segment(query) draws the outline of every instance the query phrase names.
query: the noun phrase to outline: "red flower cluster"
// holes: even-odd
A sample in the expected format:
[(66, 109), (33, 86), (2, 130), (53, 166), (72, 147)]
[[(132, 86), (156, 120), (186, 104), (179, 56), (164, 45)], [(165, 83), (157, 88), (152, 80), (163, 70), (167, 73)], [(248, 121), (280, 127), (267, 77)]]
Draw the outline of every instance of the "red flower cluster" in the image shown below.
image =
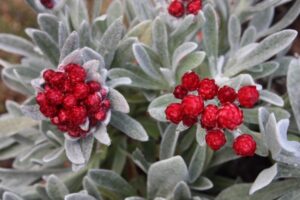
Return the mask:
[[(40, 106), (40, 110), (45, 116), (50, 118), (52, 123), (58, 127), (62, 131), (67, 132), (72, 137), (77, 137), (84, 136), (93, 125), (94, 127), (97, 123), (105, 120), (107, 112), (110, 108), (110, 101), (107, 97), (107, 90), (101, 86), (99, 82), (93, 81), (86, 81), (87, 75), (85, 69), (79, 65), (75, 64), (68, 64), (63, 71), (46, 70), (43, 74), (43, 78), (45, 82), (43, 86), (43, 92), (39, 92), (35, 99)], [(89, 119), (89, 126), (86, 131), (81, 128), (87, 121)]]
[(54, 6), (54, 1), (52, 0), (40, 0), (40, 2), (44, 7), (48, 9), (52, 9)]
[[(248, 108), (252, 108), (257, 103), (259, 98), (259, 94), (255, 86), (244, 86), (237, 93), (234, 89), (228, 86), (224, 86), (219, 89), (218, 85), (216, 85), (215, 80), (206, 78), (201, 81), (199, 77), (195, 72), (189, 72), (184, 74), (181, 80), (181, 84), (175, 87), (173, 94), (177, 99), (182, 99), (181, 103), (172, 103), (165, 109), (166, 118), (173, 123), (177, 124), (181, 122), (185, 125), (189, 127), (198, 122), (207, 130), (206, 141), (209, 147), (211, 147), (214, 151), (220, 149), (226, 142), (226, 138), (223, 129), (227, 129), (232, 131), (238, 128), (243, 122), (243, 112), (235, 102), (238, 100), (240, 106)], [(249, 156), (254, 154), (256, 148), (256, 144), (251, 135), (243, 134), (234, 141), (233, 148), (238, 155), (245, 156)], [(204, 105), (204, 101), (215, 99), (220, 101), (220, 106), (212, 104)], [(198, 95), (194, 95), (197, 90)]]
[(169, 14), (175, 17), (182, 17), (185, 13), (188, 14), (192, 14), (197, 15), (198, 13), (202, 8), (202, 0), (173, 0), (169, 5), (168, 10)]

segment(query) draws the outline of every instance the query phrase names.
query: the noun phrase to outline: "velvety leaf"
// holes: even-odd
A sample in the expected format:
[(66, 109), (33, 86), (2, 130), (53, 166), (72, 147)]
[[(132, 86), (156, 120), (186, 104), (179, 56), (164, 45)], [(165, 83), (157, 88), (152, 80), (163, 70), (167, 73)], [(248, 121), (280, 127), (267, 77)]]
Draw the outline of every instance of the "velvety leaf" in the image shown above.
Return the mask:
[(191, 192), (187, 184), (183, 181), (182, 181), (178, 183), (175, 188), (173, 193), (174, 199), (175, 200), (190, 200), (192, 195), (191, 196)]
[(65, 139), (65, 146), (66, 154), (68, 158), (72, 163), (77, 164), (81, 164), (85, 163), (85, 159), (83, 153), (81, 149), (80, 142), (77, 140), (73, 141), (69, 139)]
[(282, 98), (278, 95), (274, 93), (267, 90), (263, 90), (259, 91), (260, 95), (260, 99), (267, 102), (280, 107), (284, 106), (284, 102)]
[(208, 178), (204, 177), (203, 178), (202, 176), (198, 178), (194, 183), (190, 185), (190, 188), (193, 190), (199, 191), (203, 191), (211, 189), (213, 187), (213, 183)]
[(177, 131), (176, 132), (177, 126), (173, 124), (171, 124), (166, 128), (161, 141), (160, 148), (160, 156), (159, 154), (160, 160), (162, 160), (167, 159), (173, 156), (174, 156), (175, 151), (179, 134), (181, 132)]
[(49, 34), (52, 38), (54, 41), (58, 42), (59, 40), (58, 34), (59, 32), (59, 25), (58, 18), (55, 16), (50, 14), (44, 13), (38, 15), (38, 23), (42, 30)]
[(79, 41), (79, 37), (77, 32), (72, 32), (67, 38), (61, 50), (60, 61), (61, 61), (72, 52), (76, 50), (80, 47)]
[(70, 194), (65, 197), (65, 200), (97, 200), (97, 199), (89, 195), (80, 193), (73, 193), (75, 194)]
[(117, 111), (125, 113), (129, 113), (130, 109), (128, 104), (124, 96), (116, 90), (112, 88), (110, 88), (108, 96), (109, 100), (110, 98), (112, 109), (113, 109)]
[(51, 175), (47, 180), (46, 189), (48, 196), (53, 200), (64, 200), (64, 198), (69, 192), (68, 190), (62, 181), (58, 179), (59, 178), (54, 175)]
[(189, 171), (189, 182), (194, 183), (198, 178), (202, 172), (203, 170), (206, 158), (206, 145), (202, 146), (198, 145), (197, 146), (194, 152), (188, 167)]

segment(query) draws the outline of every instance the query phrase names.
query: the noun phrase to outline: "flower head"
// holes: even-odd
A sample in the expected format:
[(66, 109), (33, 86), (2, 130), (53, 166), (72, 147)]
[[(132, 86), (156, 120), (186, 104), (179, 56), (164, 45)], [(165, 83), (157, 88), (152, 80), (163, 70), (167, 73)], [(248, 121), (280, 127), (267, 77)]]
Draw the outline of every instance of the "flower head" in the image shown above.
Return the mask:
[(256, 150), (256, 143), (252, 136), (248, 134), (242, 134), (235, 139), (233, 144), (233, 148), (237, 155), (244, 156), (253, 156)]

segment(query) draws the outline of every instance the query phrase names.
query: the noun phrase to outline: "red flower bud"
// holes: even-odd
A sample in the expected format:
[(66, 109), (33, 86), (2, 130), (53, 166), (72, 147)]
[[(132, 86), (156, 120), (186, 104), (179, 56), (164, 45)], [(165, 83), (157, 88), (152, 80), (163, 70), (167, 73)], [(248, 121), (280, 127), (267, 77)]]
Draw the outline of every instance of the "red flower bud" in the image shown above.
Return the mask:
[(197, 89), (198, 88), (200, 79), (198, 75), (194, 72), (189, 72), (185, 73), (182, 77), (181, 82), (183, 87), (190, 91), (193, 91)]
[(173, 103), (171, 104), (167, 107), (165, 111), (166, 117), (166, 119), (170, 121), (175, 124), (177, 124), (183, 119), (183, 115), (182, 108), (181, 104), (177, 103)]
[(200, 0), (193, 0), (195, 1), (191, 1), (187, 6), (187, 12), (188, 14), (192, 14), (197, 15), (198, 13), (202, 8), (202, 1)]
[(183, 87), (182, 85), (177, 85), (179, 86), (176, 86), (173, 92), (173, 95), (176, 97), (174, 98), (182, 99), (188, 94), (188, 90)]
[(182, 17), (184, 14), (184, 7), (183, 3), (179, 2), (181, 1), (175, 0), (171, 2), (168, 8), (168, 10), (169, 14), (175, 17)]
[(70, 109), (75, 106), (77, 105), (77, 100), (74, 95), (70, 95), (72, 94), (65, 96), (63, 103), (63, 104), (66, 109)]
[(234, 104), (230, 103), (226, 103), (219, 109), (217, 115), (217, 119), (218, 127), (221, 128), (226, 128), (230, 130), (234, 130), (235, 129), (240, 125), (242, 124), (243, 120), (243, 112)]
[(78, 83), (74, 86), (73, 91), (73, 95), (74, 95), (76, 99), (84, 99), (88, 96), (89, 92), (89, 88), (87, 84), (82, 83)]
[(252, 136), (248, 134), (244, 134), (239, 136), (234, 140), (233, 147), (233, 148), (236, 154), (242, 156), (253, 156), (255, 154), (256, 148), (256, 143)]
[(90, 87), (89, 88), (91, 93), (97, 92), (100, 91), (101, 87), (100, 83), (99, 83), (95, 81), (91, 81), (86, 84)]
[(237, 96), (237, 95), (234, 89), (230, 87), (226, 86), (224, 86), (220, 89), (219, 89), (218, 93), (218, 97), (219, 101), (223, 104), (227, 102), (232, 103), (236, 100)]
[(64, 99), (63, 95), (59, 90), (53, 89), (48, 89), (45, 93), (46, 97), (48, 101), (51, 105), (58, 105), (62, 104)]
[(213, 99), (216, 95), (218, 91), (218, 87), (215, 83), (215, 80), (211, 79), (206, 79), (208, 78), (204, 79), (200, 82), (198, 92), (201, 97), (206, 100), (211, 99)]
[(211, 130), (209, 131), (208, 131), (205, 138), (206, 140), (207, 145), (213, 150), (216, 151), (218, 150), (225, 145), (226, 142), (226, 138), (224, 132), (220, 130)]
[(201, 97), (193, 95), (187, 95), (182, 101), (182, 109), (185, 116), (192, 117), (198, 117), (203, 110), (204, 108), (204, 103)]
[(241, 88), (240, 89), (238, 92), (238, 98), (240, 105), (247, 108), (251, 108), (258, 102), (259, 98), (259, 93), (256, 88), (256, 86), (245, 86)]
[(201, 117), (201, 123), (202, 127), (208, 129), (212, 129), (216, 127), (217, 125), (217, 117), (218, 107), (214, 105), (210, 104), (211, 105), (206, 106)]
[(48, 9), (52, 9), (54, 6), (54, 1), (52, 0), (40, 0), (41, 4)]
[(68, 76), (71, 81), (71, 82), (76, 83), (80, 83), (84, 82), (84, 81), (86, 78), (86, 73), (84, 69), (84, 68), (79, 65), (75, 64), (70, 64), (65, 67), (65, 70)]

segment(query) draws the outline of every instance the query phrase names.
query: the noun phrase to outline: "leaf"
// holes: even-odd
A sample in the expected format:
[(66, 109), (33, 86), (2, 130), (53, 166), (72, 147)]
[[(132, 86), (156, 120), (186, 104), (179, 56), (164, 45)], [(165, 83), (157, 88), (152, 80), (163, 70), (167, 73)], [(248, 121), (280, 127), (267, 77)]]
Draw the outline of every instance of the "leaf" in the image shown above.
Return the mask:
[(250, 189), (249, 194), (251, 195), (257, 191), (265, 187), (271, 183), (277, 175), (278, 171), (277, 167), (277, 163), (275, 163), (272, 167), (265, 169), (262, 171), (260, 173), (257, 177), (253, 184), (252, 185)]
[(177, 131), (176, 132), (177, 126), (173, 124), (171, 124), (166, 128), (161, 141), (160, 148), (160, 152), (159, 156), (160, 160), (168, 159), (169, 158), (173, 156), (174, 156), (179, 135), (179, 133), (181, 132)]
[(30, 118), (21, 116), (19, 117), (2, 117), (0, 120), (0, 138), (3, 138), (10, 137), (19, 132), (25, 130), (34, 126), (38, 124), (38, 121), (36, 121)]
[(58, 35), (58, 39), (59, 49), (63, 49), (62, 48), (69, 34), (67, 26), (62, 22), (59, 22)]
[(202, 176), (198, 178), (194, 183), (190, 185), (190, 188), (193, 190), (199, 191), (203, 191), (211, 189), (213, 187), (213, 183), (208, 178), (204, 177), (203, 178)]
[(7, 52), (16, 54), (24, 56), (28, 56), (37, 55), (34, 50), (34, 48), (33, 44), (26, 40), (20, 37), (8, 34), (5, 34), (1, 33), (0, 36), (0, 49)]
[(241, 39), (240, 46), (243, 47), (247, 45), (255, 42), (255, 40), (257, 32), (255, 28), (256, 27), (250, 26), (244, 31), (244, 32)]
[(110, 123), (116, 128), (123, 132), (128, 136), (134, 139), (141, 141), (146, 141), (148, 140), (148, 136), (147, 133), (143, 127), (139, 122), (127, 115), (123, 113), (116, 111), (112, 110), (112, 115)]
[(187, 56), (195, 50), (198, 46), (196, 43), (192, 42), (186, 42), (176, 48), (173, 54), (172, 61), (172, 69), (175, 73), (177, 70), (177, 68), (181, 60)]
[(112, 23), (123, 15), (122, 3), (118, 0), (116, 0), (112, 2), (109, 6), (106, 12), (107, 16), (107, 24), (112, 24)]
[(71, 53), (76, 50), (80, 47), (79, 41), (79, 37), (77, 32), (72, 32), (67, 38), (61, 50), (60, 61), (61, 63), (65, 57), (66, 57)]
[(99, 169), (91, 169), (88, 173), (88, 177), (93, 181), (94, 181), (97, 186), (101, 189), (108, 190), (108, 191), (117, 195), (124, 198), (128, 196), (131, 196), (135, 194), (134, 188), (125, 180), (119, 175), (114, 172), (109, 170)]
[(171, 68), (170, 60), (169, 56), (168, 45), (168, 36), (166, 26), (162, 20), (158, 17), (154, 20), (152, 28), (152, 33), (153, 47), (156, 51), (157, 53), (160, 57), (162, 61), (163, 67), (167, 68)]
[(190, 200), (192, 195), (191, 196), (191, 192), (187, 184), (183, 181), (182, 181), (178, 183), (175, 188), (173, 193), (174, 199), (175, 200)]
[(132, 154), (132, 156), (131, 156), (134, 163), (141, 169), (146, 173), (147, 173), (150, 166), (150, 164), (146, 159), (142, 152), (137, 148)]
[(224, 74), (227, 76), (232, 76), (244, 70), (248, 69), (257, 65), (269, 59), (273, 56), (281, 51), (290, 45), (296, 37), (297, 36), (297, 32), (293, 30), (284, 30), (277, 33), (273, 34), (269, 36), (259, 43), (259, 45), (255, 47), (255, 48), (245, 55), (241, 57), (239, 56), (241, 55), (236, 55), (238, 61), (235, 65), (231, 66), (225, 68), (225, 70)]
[(67, 1), (67, 2), (69, 6), (70, 12), (70, 16), (72, 24), (75, 29), (75, 30), (79, 30), (80, 25), (82, 22), (83, 21), (88, 21), (88, 13), (86, 5), (84, 1), (78, 0), (74, 0), (70, 1)]
[(50, 175), (48, 179), (47, 178), (46, 190), (49, 197), (53, 200), (64, 200), (64, 198), (69, 192), (68, 190), (62, 181), (58, 179), (59, 178), (54, 175)]
[[(218, 31), (217, 13), (211, 5), (207, 5), (204, 9), (204, 13), (206, 20), (206, 21), (203, 27), (203, 36), (204, 48), (206, 53), (209, 60), (209, 64), (215, 66), (217, 65), (218, 51), (219, 42)], [(214, 74), (217, 72), (213, 70), (211, 73)]]
[(86, 135), (83, 139), (82, 137), (80, 141), (81, 143), (81, 147), (83, 155), (85, 159), (85, 163), (89, 163), (88, 162), (91, 156), (94, 143), (94, 138), (93, 134), (88, 134), (90, 135)]
[(83, 187), (88, 193), (90, 195), (94, 197), (98, 200), (103, 200), (102, 196), (101, 195), (98, 190), (97, 186), (96, 185), (90, 178), (86, 176), (85, 178), (84, 176), (83, 183)]
[(299, 131), (300, 129), (300, 95), (299, 91), (300, 83), (300, 79), (299, 75), (300, 71), (300, 64), (299, 60), (293, 60), (290, 65), (288, 70), (287, 81), (287, 87), (289, 98), (289, 99), (294, 115), (298, 128)]
[(260, 99), (267, 102), (277, 106), (282, 107), (284, 106), (284, 102), (282, 98), (278, 95), (274, 93), (267, 90), (261, 90), (260, 92), (259, 90), (260, 98)]
[(110, 137), (109, 136), (107, 132), (107, 129), (105, 125), (101, 124), (97, 130), (93, 133), (95, 138), (101, 143), (107, 145), (108, 147), (111, 143)]
[(50, 14), (44, 13), (38, 15), (38, 23), (42, 30), (51, 36), (54, 41), (57, 42), (59, 41), (58, 32), (59, 34), (59, 25), (58, 18), (55, 16)]
[(167, 197), (172, 194), (171, 193), (172, 191), (175, 187), (178, 182), (182, 181), (186, 181), (188, 178), (188, 171), (184, 161), (180, 156), (176, 156), (162, 161), (159, 161), (151, 165), (148, 172), (147, 191), (147, 195), (148, 199), (153, 199), (156, 197)]
[(180, 61), (179, 65), (178, 65), (176, 74), (177, 80), (181, 80), (180, 79), (183, 75), (183, 74), (200, 66), (204, 60), (205, 56), (206, 58), (206, 53), (202, 51), (197, 51), (188, 55)]
[(6, 192), (3, 193), (3, 200), (22, 200), (24, 199), (11, 192), (6, 191)]
[(228, 39), (230, 46), (231, 52), (235, 52), (239, 46), (240, 39), (241, 35), (241, 25), (239, 20), (235, 15), (231, 15), (229, 19), (228, 28)]
[(95, 198), (89, 195), (80, 193), (73, 193), (75, 194), (70, 194), (65, 197), (65, 200), (96, 200)]
[(133, 52), (136, 59), (140, 67), (143, 71), (146, 74), (150, 77), (155, 80), (160, 80), (161, 76), (157, 69), (155, 68), (154, 67), (152, 62), (147, 52), (141, 44), (137, 43), (135, 44), (134, 44), (132, 48), (133, 48)]
[(117, 111), (125, 113), (129, 113), (130, 111), (130, 109), (128, 104), (124, 96), (116, 90), (110, 87), (108, 97), (110, 99), (112, 108), (113, 109)]
[(159, 121), (167, 122), (165, 121), (167, 121), (165, 114), (165, 110), (167, 106), (171, 103), (174, 103), (179, 102), (178, 100), (174, 98), (173, 94), (165, 94), (155, 99), (150, 103), (148, 107), (148, 111), (151, 117)]
[(33, 39), (38, 46), (45, 55), (46, 56), (47, 56), (50, 62), (55, 66), (57, 66), (59, 61), (59, 52), (60, 52), (57, 45), (51, 37), (46, 33), (42, 31), (36, 30), (32, 33), (33, 35)]
[(266, 9), (262, 11), (261, 11), (254, 15), (250, 22), (250, 26), (256, 27), (255, 28), (258, 34), (262, 34), (260, 33), (267, 31), (270, 26), (273, 20), (274, 14), (274, 7), (270, 7)]
[(82, 48), (86, 47), (87, 46), (91, 46), (91, 32), (90, 25), (87, 23), (89, 22), (83, 21), (80, 26), (78, 33), (80, 40), (80, 45), (78, 45)]
[(258, 65), (262, 67), (262, 71), (260, 72), (250, 72), (250, 73), (254, 79), (258, 79), (266, 77), (271, 75), (278, 70), (280, 65), (279, 64), (278, 62), (274, 62), (270, 61), (272, 62), (268, 62)]
[[(244, 122), (256, 124), (258, 124), (258, 108), (254, 108), (252, 109), (242, 109), (244, 113)], [(290, 113), (287, 111), (281, 108), (274, 107), (270, 107), (266, 109), (270, 112), (273, 112), (278, 120), (282, 119), (286, 119), (291, 117)]]
[(85, 157), (84, 159), (83, 153), (81, 149), (80, 142), (78, 140), (74, 141), (71, 140), (66, 138), (65, 141), (65, 146), (66, 154), (68, 158), (72, 163), (77, 164), (84, 164), (85, 162)]
[(202, 172), (203, 170), (206, 158), (206, 145), (203, 146), (197, 145), (196, 149), (195, 149), (192, 157), (188, 168), (189, 170), (189, 181), (190, 183), (194, 183), (198, 178)]

